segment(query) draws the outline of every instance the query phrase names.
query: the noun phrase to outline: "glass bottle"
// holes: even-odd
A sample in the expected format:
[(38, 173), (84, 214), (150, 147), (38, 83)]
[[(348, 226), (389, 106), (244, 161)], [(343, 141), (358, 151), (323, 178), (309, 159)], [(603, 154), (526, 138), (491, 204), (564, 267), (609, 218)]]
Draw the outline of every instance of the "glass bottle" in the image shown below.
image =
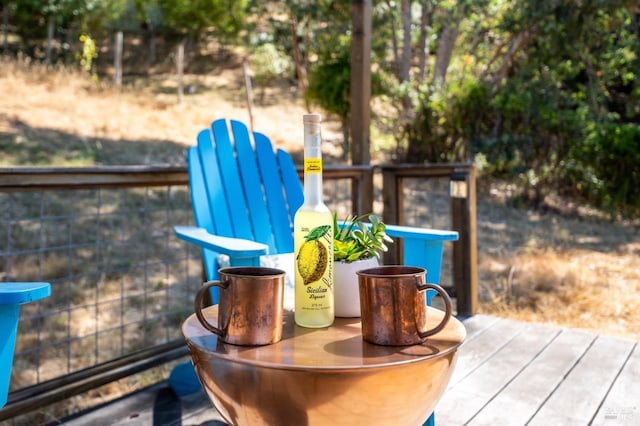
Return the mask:
[(304, 201), (294, 217), (295, 295), (295, 322), (300, 326), (312, 328), (328, 327), (334, 321), (333, 266), (333, 216), (323, 201), (321, 136), (321, 119), (319, 114), (305, 114), (303, 118), (304, 130)]

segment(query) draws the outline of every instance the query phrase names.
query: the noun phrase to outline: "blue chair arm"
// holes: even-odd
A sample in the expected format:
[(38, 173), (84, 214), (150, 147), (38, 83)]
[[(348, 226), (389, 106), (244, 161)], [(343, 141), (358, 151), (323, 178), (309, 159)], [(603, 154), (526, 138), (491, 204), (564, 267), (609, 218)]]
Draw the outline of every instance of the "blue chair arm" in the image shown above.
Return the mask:
[(268, 253), (268, 245), (249, 240), (219, 236), (211, 234), (202, 228), (187, 226), (175, 226), (174, 231), (178, 238), (194, 244), (204, 249), (208, 249), (229, 256), (232, 265), (237, 265), (248, 264), (241, 260), (259, 259), (257, 258)]
[(0, 282), (0, 409), (6, 404), (14, 355), (20, 309), (20, 305), (40, 300), (50, 296), (51, 292), (51, 285), (47, 282)]
[(17, 305), (37, 301), (50, 296), (51, 292), (51, 287), (49, 282), (3, 282), (0, 285), (0, 305)]
[(407, 239), (426, 240), (451, 241), (459, 240), (458, 232), (454, 231), (433, 229), (421, 228), (397, 225), (386, 225), (386, 232), (388, 236)]
[(422, 267), (427, 270), (427, 281), (433, 283), (440, 284), (441, 264), (444, 246), (444, 241), (454, 241), (458, 240), (458, 232), (454, 231), (430, 229), (419, 228), (395, 225), (387, 225), (386, 232), (391, 238), (403, 238), (403, 264), (408, 265)]

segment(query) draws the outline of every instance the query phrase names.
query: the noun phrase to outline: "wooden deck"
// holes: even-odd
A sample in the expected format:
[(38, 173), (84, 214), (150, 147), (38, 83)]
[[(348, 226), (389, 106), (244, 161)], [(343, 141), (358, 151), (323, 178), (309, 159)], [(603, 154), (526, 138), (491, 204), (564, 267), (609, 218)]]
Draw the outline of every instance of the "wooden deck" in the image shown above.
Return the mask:
[(513, 321), (478, 315), (464, 321), (469, 335), (460, 352), (458, 362), (448, 389), (437, 407), (435, 419), (445, 425), (640, 425), (640, 349), (637, 342), (598, 335), (576, 330)]
[[(552, 326), (519, 322), (481, 315), (477, 315), (464, 321), (469, 336), (461, 348), (457, 365), (448, 389), (436, 409), (436, 426), (460, 425), (640, 425), (640, 348), (637, 342)], [(213, 426), (226, 424), (201, 392), (179, 400), (165, 385), (159, 385), (64, 422), (70, 425), (188, 425)]]

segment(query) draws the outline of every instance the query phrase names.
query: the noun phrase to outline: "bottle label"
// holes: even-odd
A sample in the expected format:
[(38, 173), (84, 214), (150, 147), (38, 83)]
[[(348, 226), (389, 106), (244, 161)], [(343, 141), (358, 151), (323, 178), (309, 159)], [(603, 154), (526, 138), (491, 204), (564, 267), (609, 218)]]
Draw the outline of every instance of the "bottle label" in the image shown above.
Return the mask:
[(318, 173), (322, 173), (322, 159), (320, 158), (305, 158), (304, 161), (304, 173), (312, 173), (310, 174)]
[(297, 248), (295, 257), (296, 277), (296, 310), (298, 316), (305, 313), (330, 311), (333, 316), (333, 251), (332, 247), (333, 241), (332, 225), (309, 226), (303, 223), (298, 230), (299, 235), (302, 239)]

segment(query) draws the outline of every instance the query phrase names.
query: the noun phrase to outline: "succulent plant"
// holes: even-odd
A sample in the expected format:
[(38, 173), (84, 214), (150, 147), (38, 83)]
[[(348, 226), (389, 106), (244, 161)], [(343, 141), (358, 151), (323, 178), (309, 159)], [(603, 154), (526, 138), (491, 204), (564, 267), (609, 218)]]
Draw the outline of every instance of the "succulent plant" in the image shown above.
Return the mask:
[[(334, 237), (333, 251), (334, 261), (353, 262), (353, 261), (375, 257), (379, 258), (382, 252), (386, 252), (388, 249), (384, 242), (389, 243), (394, 242), (386, 233), (386, 225), (381, 221), (377, 215), (371, 213), (355, 216), (350, 215), (341, 223), (338, 222), (337, 215), (335, 212), (333, 216), (334, 226)], [(369, 224), (362, 223), (364, 219), (368, 219)]]

